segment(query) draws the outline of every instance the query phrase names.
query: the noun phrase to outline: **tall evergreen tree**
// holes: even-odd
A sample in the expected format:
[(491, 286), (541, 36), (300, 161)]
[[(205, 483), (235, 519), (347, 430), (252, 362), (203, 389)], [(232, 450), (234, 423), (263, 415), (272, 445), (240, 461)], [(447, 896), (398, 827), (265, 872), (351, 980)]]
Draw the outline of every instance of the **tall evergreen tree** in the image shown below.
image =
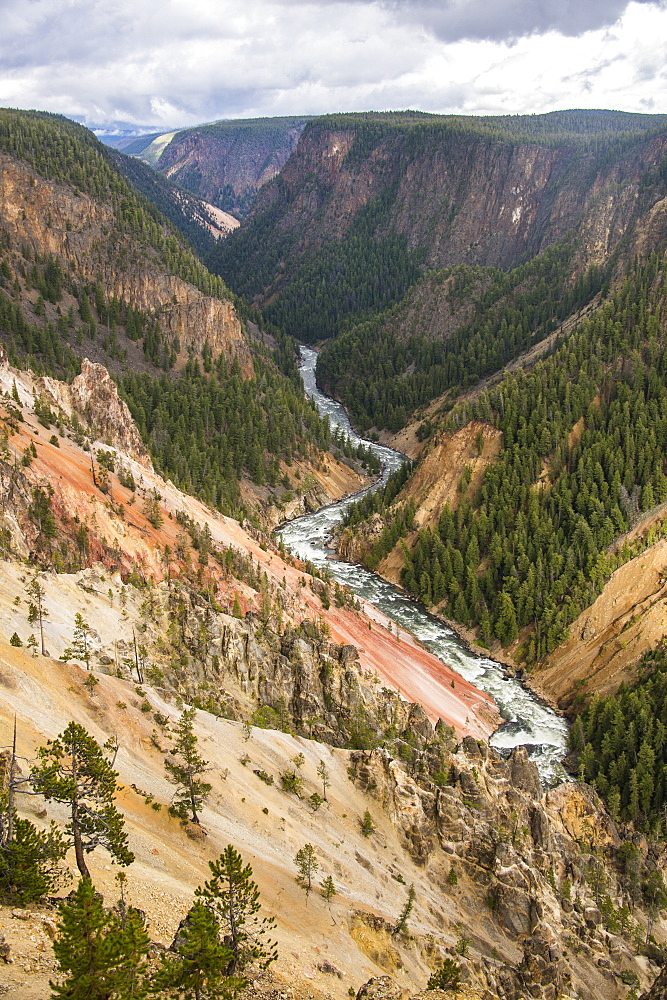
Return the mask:
[(75, 851), (77, 866), (83, 878), (91, 878), (84, 856), (99, 846), (105, 846), (120, 865), (132, 864), (135, 855), (128, 849), (123, 817), (114, 804), (118, 776), (107, 759), (104, 750), (80, 723), (71, 722), (60, 736), (37, 750), (41, 762), (31, 773), (32, 786), (47, 799), (66, 804), (70, 817), (65, 831)]
[(165, 766), (172, 780), (178, 786), (173, 799), (184, 813), (190, 811), (192, 822), (199, 824), (199, 811), (211, 790), (211, 785), (201, 780), (201, 775), (205, 773), (210, 765), (198, 753), (198, 739), (194, 731), (195, 708), (190, 708), (183, 712), (176, 728), (177, 737), (174, 745), (165, 761)]
[(241, 973), (251, 964), (257, 964), (264, 969), (277, 958), (276, 943), (267, 936), (275, 926), (274, 917), (260, 917), (261, 908), (259, 888), (252, 878), (253, 871), (249, 864), (244, 866), (241, 854), (230, 843), (216, 861), (208, 863), (213, 877), (195, 892), (197, 899), (209, 908), (218, 920), (225, 946), (229, 948), (232, 956), (228, 970), (230, 974)]
[(141, 914), (133, 908), (128, 909), (123, 924), (117, 912), (105, 910), (101, 896), (97, 893), (90, 878), (81, 878), (74, 894), (60, 905), (58, 929), (59, 934), (53, 946), (60, 977), (50, 983), (54, 1000), (139, 1000), (147, 995), (148, 989), (146, 957), (150, 943)]
[(39, 624), (41, 647), (41, 651), (42, 655), (46, 655), (44, 639), (43, 622), (46, 617), (46, 611), (44, 606), (45, 590), (36, 575), (26, 588), (29, 596), (33, 599), (34, 603), (30, 605), (29, 621), (31, 618)]
[(153, 980), (154, 988), (167, 991), (169, 995), (185, 998), (185, 1000), (232, 1000), (245, 985), (245, 980), (227, 975), (227, 970), (232, 959), (231, 953), (219, 940), (219, 924), (210, 909), (201, 902), (195, 902), (188, 914), (179, 933), (174, 955), (169, 953), (163, 957), (161, 966)]

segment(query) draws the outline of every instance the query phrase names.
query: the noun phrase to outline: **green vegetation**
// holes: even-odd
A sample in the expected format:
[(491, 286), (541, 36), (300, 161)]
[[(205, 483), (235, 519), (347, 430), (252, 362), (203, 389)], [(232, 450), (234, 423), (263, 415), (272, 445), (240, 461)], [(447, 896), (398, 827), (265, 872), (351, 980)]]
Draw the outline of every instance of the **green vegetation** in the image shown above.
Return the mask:
[[(570, 287), (573, 245), (570, 241), (516, 270), (508, 284), (504, 275), (492, 276), (495, 309), (482, 321), (459, 331), (452, 345), (434, 344), (418, 322), (412, 340), (384, 330), (394, 320), (392, 309), (416, 282), (429, 255), (436, 261), (466, 196), (466, 183), (474, 162), (482, 156), (511, 155), (518, 143), (558, 146), (564, 184), (587, 187), (599, 171), (666, 127), (667, 117), (588, 112), (493, 118), (430, 115), (412, 112), (328, 115), (312, 120), (305, 127), (289, 179), (279, 176), (270, 185), (271, 196), (261, 200), (247, 225), (219, 244), (208, 259), (210, 268), (225, 277), (236, 292), (265, 305), (267, 319), (308, 343), (346, 335), (340, 350), (328, 344), (318, 370), (328, 388), (337, 388), (362, 430), (374, 424), (396, 430), (414, 408), (445, 389), (473, 384), (481, 375), (497, 369), (586, 298), (583, 285)], [(414, 163), (435, 165), (445, 148), (452, 161), (453, 189), (442, 188), (437, 204), (406, 208), (407, 173)], [(324, 173), (314, 169), (311, 152), (328, 145), (335, 133), (353, 137), (339, 170)], [(534, 253), (527, 244), (504, 254), (508, 266), (524, 261)], [(665, 181), (665, 170), (656, 167), (642, 182), (643, 189)], [(521, 301), (501, 315), (505, 297), (518, 288)], [(582, 281), (595, 287), (597, 275), (590, 275)], [(349, 204), (344, 204), (343, 190), (349, 191)], [(482, 302), (479, 316), (490, 306)]]
[(33, 788), (48, 800), (64, 804), (67, 808), (69, 820), (66, 830), (68, 841), (74, 848), (77, 866), (84, 880), (91, 878), (84, 856), (99, 846), (105, 847), (117, 863), (124, 866), (132, 863), (134, 856), (128, 849), (123, 817), (114, 804), (117, 776), (107, 756), (114, 751), (108, 743), (103, 749), (79, 723), (71, 722), (63, 732), (38, 750), (39, 764), (33, 769), (30, 778)]
[(52, 323), (41, 325), (28, 323), (19, 304), (11, 300), (4, 292), (0, 290), (0, 336), (6, 349), (10, 362), (18, 367), (25, 365), (38, 375), (49, 374), (62, 378), (70, 379), (80, 372), (80, 361), (63, 336), (61, 330)]
[(307, 899), (313, 887), (313, 879), (320, 866), (313, 845), (307, 843), (297, 851), (294, 859), (294, 863), (298, 873), (296, 877), (296, 882), (305, 890)]
[[(233, 173), (235, 161), (239, 163), (242, 173), (247, 177), (249, 169), (258, 179), (262, 171), (276, 162), (276, 158), (290, 151), (309, 118), (304, 115), (266, 118), (225, 120), (178, 131), (157, 158), (144, 144), (141, 149), (129, 146), (126, 152), (140, 152), (158, 170), (169, 170), (170, 177), (182, 188), (241, 219), (248, 214), (258, 189), (251, 185), (239, 192), (230, 182), (225, 158)], [(204, 158), (209, 157), (210, 168), (192, 162), (189, 154), (194, 140), (204, 152)], [(181, 146), (185, 147), (185, 153), (181, 154)]]
[(330, 242), (301, 261), (292, 255), (292, 246), (296, 247), (297, 234), (284, 234), (276, 227), (280, 209), (276, 206), (260, 216), (248, 227), (236, 231), (218, 245), (207, 261), (214, 272), (225, 275), (237, 293), (253, 299), (270, 283), (280, 260), (286, 257), (290, 260), (289, 277), (278, 298), (264, 309), (266, 318), (280, 329), (308, 343), (334, 337), (352, 317), (358, 321), (399, 301), (419, 276), (422, 254), (409, 249), (406, 238), (402, 235), (378, 233), (378, 227), (388, 212), (395, 193), (393, 188), (385, 191), (359, 212), (343, 240)]
[[(39, 830), (29, 820), (14, 816), (10, 838), (6, 822), (1, 823), (0, 838), (0, 898), (22, 906), (41, 900), (60, 886), (64, 879), (62, 863), (69, 847), (59, 829), (52, 823), (47, 831)], [(3, 804), (3, 820), (7, 817), (6, 804)]]
[(231, 974), (242, 973), (251, 965), (265, 970), (277, 957), (276, 942), (267, 937), (275, 928), (275, 918), (261, 916), (260, 892), (252, 877), (253, 871), (249, 864), (244, 865), (242, 856), (230, 843), (215, 862), (209, 862), (212, 878), (195, 891), (196, 899), (204, 904), (215, 916), (231, 955), (226, 971)]
[(657, 648), (645, 654), (641, 662), (639, 680), (628, 686), (622, 685), (615, 694), (602, 698), (596, 695), (577, 718), (570, 734), (570, 745), (579, 755), (579, 776), (595, 786), (616, 818), (634, 822), (639, 827), (667, 835), (667, 820), (665, 812), (667, 795), (667, 642), (663, 640)]
[(199, 813), (211, 790), (212, 786), (200, 777), (209, 770), (209, 764), (200, 756), (198, 748), (198, 739), (194, 731), (195, 707), (183, 711), (175, 729), (175, 742), (164, 762), (165, 766), (170, 778), (177, 787), (174, 795), (175, 809), (184, 819), (190, 814), (192, 823), (199, 824)]
[(416, 898), (416, 891), (413, 884), (410, 884), (406, 901), (392, 933), (397, 934), (406, 932), (409, 919), (414, 907), (414, 902)]
[(390, 235), (378, 239), (373, 232), (373, 211), (358, 214), (351, 236), (344, 241), (329, 244), (298, 269), (274, 303), (267, 306), (264, 311), (270, 322), (308, 344), (335, 337), (350, 319), (358, 321), (367, 315), (373, 315), (401, 299), (420, 274), (417, 254), (410, 252), (405, 236)]
[(259, 484), (278, 485), (280, 459), (291, 465), (295, 457), (305, 457), (315, 448), (327, 448), (331, 441), (330, 433), (313, 406), (268, 360), (257, 358), (255, 378), (244, 378), (235, 362), (229, 365), (221, 355), (210, 374), (205, 373), (196, 358), (190, 359), (178, 381), (165, 377), (157, 379), (146, 374), (126, 374), (119, 385), (158, 470), (182, 489), (200, 497), (226, 514), (237, 515), (243, 513), (237, 481), (244, 475)]
[(113, 154), (100, 143), (90, 131), (62, 116), (47, 113), (1, 109), (0, 114), (0, 150), (28, 163), (42, 178), (70, 185), (73, 190), (112, 204), (115, 222), (113, 231), (106, 234), (105, 250), (129, 267), (139, 261), (128, 256), (124, 238), (130, 236), (144, 245), (144, 253), (167, 271), (194, 285), (206, 294), (224, 297), (228, 294), (220, 278), (210, 274), (178, 234), (171, 228), (155, 206), (135, 190), (114, 166)]
[(575, 110), (535, 115), (478, 116), (437, 115), (415, 111), (330, 114), (314, 119), (304, 131), (309, 134), (319, 131), (354, 129), (355, 137), (347, 158), (354, 162), (365, 158), (382, 143), (407, 135), (412, 148), (422, 148), (428, 144), (440, 148), (448, 141), (460, 136), (489, 137), (501, 141), (537, 143), (541, 145), (568, 144), (579, 150), (599, 152), (606, 149), (612, 152), (642, 136), (662, 131), (667, 125), (667, 116), (595, 110)]
[[(405, 302), (367, 322), (349, 329), (323, 350), (318, 358), (317, 375), (324, 390), (345, 402), (353, 424), (363, 432), (373, 426), (398, 431), (414, 411), (449, 389), (455, 393), (468, 389), (556, 329), (561, 321), (588, 302), (603, 285), (605, 274), (596, 266), (572, 286), (568, 283), (575, 243), (570, 239), (555, 246), (530, 262), (506, 273), (492, 269), (456, 268), (450, 288), (446, 287), (447, 273), (430, 275), (421, 282), (431, 287), (408, 324), (406, 316), (419, 290), (415, 289)], [(454, 308), (472, 296), (475, 301), (473, 317), (446, 336), (434, 337), (433, 322), (427, 314), (432, 303), (445, 296)]]
[(116, 166), (127, 179), (185, 238), (202, 259), (215, 247), (215, 238), (198, 220), (204, 208), (169, 180), (158, 173), (135, 156), (130, 156), (115, 150), (111, 155)]
[[(529, 662), (542, 658), (562, 640), (571, 621), (594, 600), (613, 570), (647, 542), (608, 547), (641, 516), (667, 497), (667, 351), (659, 336), (663, 315), (664, 266), (656, 254), (643, 267), (636, 267), (616, 294), (547, 358), (528, 371), (508, 375), (496, 387), (454, 407), (443, 428), (453, 432), (475, 419), (494, 426), (503, 433), (500, 455), (487, 469), (480, 487), (469, 497), (465, 491), (456, 510), (444, 506), (436, 529), (421, 530), (412, 548), (404, 547), (403, 582), (409, 592), (430, 606), (441, 606), (455, 620), (476, 628), (483, 643), (495, 637), (505, 646), (513, 642), (523, 628), (529, 628), (522, 653)], [(666, 529), (659, 521), (647, 536), (648, 544)]]
[(220, 940), (220, 927), (214, 914), (202, 902), (194, 902), (183, 923), (175, 950), (176, 955), (166, 953), (162, 956), (161, 965), (153, 980), (154, 989), (167, 991), (168, 995), (196, 1000), (231, 1000), (245, 985), (244, 981), (227, 975), (227, 970), (231, 957), (231, 952)]
[(440, 968), (433, 973), (430, 977), (427, 984), (427, 989), (450, 990), (456, 991), (460, 988), (461, 978), (461, 969), (460, 964), (451, 959), (447, 958), (443, 962)]
[(76, 890), (59, 906), (58, 935), (53, 945), (58, 971), (57, 979), (51, 983), (52, 997), (61, 1000), (125, 1000), (144, 997), (148, 994), (147, 956), (150, 943), (144, 916), (134, 907), (123, 907), (120, 912), (104, 909), (101, 895), (96, 892), (90, 877), (80, 879)]

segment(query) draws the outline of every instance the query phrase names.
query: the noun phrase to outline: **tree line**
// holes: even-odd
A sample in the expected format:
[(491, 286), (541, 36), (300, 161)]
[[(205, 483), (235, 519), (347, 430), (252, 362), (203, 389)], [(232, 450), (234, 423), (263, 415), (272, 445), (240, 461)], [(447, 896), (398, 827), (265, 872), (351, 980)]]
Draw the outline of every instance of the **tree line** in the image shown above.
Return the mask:
[(529, 662), (543, 658), (565, 637), (569, 624), (595, 599), (614, 569), (645, 544), (650, 544), (667, 529), (659, 519), (644, 540), (611, 548), (613, 542), (637, 522), (641, 514), (667, 499), (667, 350), (660, 334), (663, 321), (665, 265), (656, 253), (644, 265), (636, 267), (609, 301), (534, 368), (506, 376), (497, 386), (453, 407), (441, 428), (451, 434), (476, 419), (502, 431), (501, 453), (486, 469), (480, 487), (470, 494), (470, 468), (463, 470), (458, 505), (443, 507), (437, 527), (421, 530), (410, 546), (404, 545), (403, 583), (410, 593), (430, 606), (442, 607), (451, 618), (477, 629), (482, 643), (494, 638), (507, 647), (526, 629), (521, 655)]

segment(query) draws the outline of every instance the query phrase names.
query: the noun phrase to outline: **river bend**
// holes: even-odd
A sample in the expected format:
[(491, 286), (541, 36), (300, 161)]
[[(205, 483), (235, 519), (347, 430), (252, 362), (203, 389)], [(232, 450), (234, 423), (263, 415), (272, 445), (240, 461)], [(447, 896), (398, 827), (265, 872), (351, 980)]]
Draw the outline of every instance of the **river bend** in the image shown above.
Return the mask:
[(404, 629), (410, 632), (437, 657), (474, 685), (492, 696), (505, 721), (491, 737), (490, 743), (502, 752), (519, 745), (525, 745), (529, 755), (537, 764), (543, 781), (550, 783), (566, 777), (560, 762), (565, 753), (567, 729), (565, 721), (540, 701), (516, 679), (506, 674), (502, 665), (489, 658), (478, 656), (469, 651), (454, 632), (394, 586), (360, 565), (347, 563), (336, 558), (329, 544), (334, 527), (340, 523), (348, 506), (367, 492), (377, 489), (405, 460), (404, 456), (392, 449), (361, 438), (353, 431), (343, 406), (318, 391), (315, 379), (316, 352), (302, 345), (300, 369), (306, 392), (313, 400), (323, 416), (328, 415), (332, 429), (339, 426), (355, 444), (361, 442), (373, 451), (383, 464), (382, 477), (367, 490), (313, 513), (298, 518), (283, 526), (279, 531), (285, 545), (293, 554), (322, 568), (326, 567), (339, 582), (348, 585), (357, 596), (370, 602)]

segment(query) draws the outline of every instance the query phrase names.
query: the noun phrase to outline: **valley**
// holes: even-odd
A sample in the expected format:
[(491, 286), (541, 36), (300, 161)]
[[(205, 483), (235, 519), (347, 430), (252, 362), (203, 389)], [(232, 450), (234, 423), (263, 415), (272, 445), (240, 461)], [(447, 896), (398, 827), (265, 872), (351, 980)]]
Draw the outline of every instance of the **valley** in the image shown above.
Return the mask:
[[(276, 918), (277, 962), (250, 970), (244, 996), (289, 1000), (398, 1000), (455, 995), (425, 988), (433, 973), (448, 969), (468, 1000), (625, 1000), (649, 989), (667, 960), (666, 769), (663, 712), (667, 414), (664, 308), (667, 186), (664, 116), (593, 112), (473, 119), (413, 112), (217, 123), (160, 136), (139, 161), (103, 147), (85, 128), (55, 114), (0, 111), (0, 818), (0, 988), (21, 1000), (48, 996), (58, 911), (45, 892), (30, 902), (3, 872), (15, 813), (43, 832), (65, 809), (12, 783), (12, 734), (16, 718), (19, 777), (28, 778), (42, 747), (74, 721), (115, 752), (116, 802), (136, 859), (127, 872), (127, 898), (144, 912), (153, 968), (167, 950), (212, 862), (230, 842), (252, 866), (265, 912)], [(169, 765), (188, 719), (209, 786), (196, 813), (178, 805)], [(110, 907), (119, 891), (118, 865), (107, 849), (88, 855), (94, 883)], [(305, 892), (296, 856), (308, 846), (317, 864), (313, 892)], [(71, 849), (62, 862), (70, 891), (77, 871)]]

